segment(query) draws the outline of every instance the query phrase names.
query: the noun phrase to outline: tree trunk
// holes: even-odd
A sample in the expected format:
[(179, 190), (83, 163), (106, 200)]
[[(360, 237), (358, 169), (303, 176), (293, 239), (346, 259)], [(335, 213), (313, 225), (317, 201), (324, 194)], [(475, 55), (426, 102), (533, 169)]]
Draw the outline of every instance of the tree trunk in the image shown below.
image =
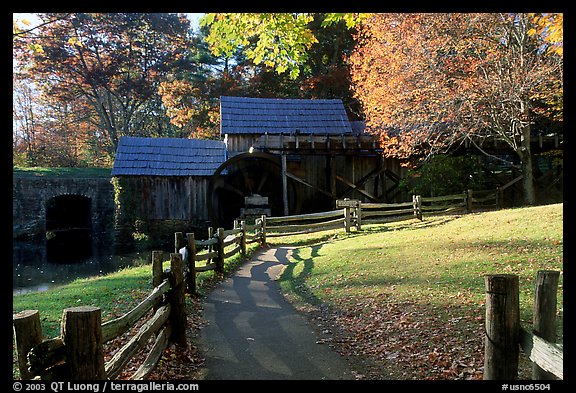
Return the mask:
[(523, 112), (525, 117), (526, 125), (522, 130), (520, 147), (517, 152), (521, 160), (521, 162), (523, 177), (522, 181), (523, 183), (524, 199), (525, 205), (534, 205), (536, 201), (533, 177), (533, 171), (531, 147), (531, 130), (529, 113), (528, 109), (528, 105), (523, 102), (522, 103)]
[(524, 197), (524, 203), (527, 205), (534, 205), (536, 201), (535, 200), (535, 191), (533, 178), (532, 157), (530, 153), (526, 153), (526, 151), (519, 151), (518, 154), (521, 160), (521, 168), (523, 176), (522, 181)]

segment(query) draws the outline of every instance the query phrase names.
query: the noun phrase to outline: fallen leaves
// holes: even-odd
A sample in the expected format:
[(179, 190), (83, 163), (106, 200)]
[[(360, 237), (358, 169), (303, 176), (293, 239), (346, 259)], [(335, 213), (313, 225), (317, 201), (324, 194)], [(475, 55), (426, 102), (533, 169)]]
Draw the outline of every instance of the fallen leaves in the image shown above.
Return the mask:
[[(197, 371), (203, 365), (204, 361), (195, 343), (198, 332), (203, 324), (201, 317), (200, 319), (201, 299), (192, 298), (194, 299), (187, 298), (187, 334), (188, 344), (186, 348), (182, 348), (172, 344), (167, 347), (157, 365), (147, 379), (152, 380), (190, 380)], [(104, 349), (105, 354), (104, 358), (105, 362), (111, 359), (137, 332), (140, 327), (146, 322), (148, 318), (141, 318), (130, 330), (119, 337), (105, 344)], [(127, 380), (133, 375), (144, 362), (154, 343), (155, 337), (153, 336), (150, 340), (129, 362), (117, 378), (119, 380)]]
[(328, 344), (349, 360), (353, 367), (357, 379), (412, 379), (416, 380), (451, 379), (473, 380), (482, 378), (483, 358), (483, 328), (482, 317), (458, 308), (440, 310), (431, 304), (424, 305), (410, 302), (393, 302), (388, 298), (381, 296), (347, 304), (345, 309), (333, 309), (322, 307), (308, 313), (321, 338), (318, 343)]

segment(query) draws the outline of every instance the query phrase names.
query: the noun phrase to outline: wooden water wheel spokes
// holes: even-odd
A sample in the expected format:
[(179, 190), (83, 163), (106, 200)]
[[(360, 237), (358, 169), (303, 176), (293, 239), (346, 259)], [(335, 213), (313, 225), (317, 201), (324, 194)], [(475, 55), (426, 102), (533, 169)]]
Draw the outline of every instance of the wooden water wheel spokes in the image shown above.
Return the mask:
[[(281, 164), (280, 156), (259, 152), (239, 154), (229, 159), (220, 166), (211, 177), (208, 188), (208, 207), (213, 225), (224, 227), (231, 227), (234, 219), (239, 218), (241, 210), (245, 204), (244, 198), (256, 194), (267, 198), (273, 216), (283, 215), (283, 192)], [(287, 184), (288, 201), (294, 214), (298, 203), (294, 184), (290, 180)]]

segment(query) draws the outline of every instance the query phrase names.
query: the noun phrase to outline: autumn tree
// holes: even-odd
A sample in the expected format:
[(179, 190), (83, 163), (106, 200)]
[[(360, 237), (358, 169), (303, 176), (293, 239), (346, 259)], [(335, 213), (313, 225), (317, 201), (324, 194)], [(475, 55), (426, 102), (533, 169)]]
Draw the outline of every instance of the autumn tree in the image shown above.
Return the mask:
[(38, 124), (37, 113), (34, 102), (34, 97), (35, 93), (32, 86), (21, 81), (17, 78), (13, 77), (13, 158), (15, 164), (25, 166), (35, 166), (37, 163), (37, 155), (35, 150), (36, 132), (38, 128)]
[[(535, 203), (530, 143), (532, 127), (535, 117), (536, 102), (549, 104), (562, 98), (562, 56), (558, 51), (561, 41), (556, 35), (550, 40), (550, 30), (540, 28), (534, 15), (485, 13), (481, 14), (375, 14), (365, 20), (358, 34), (358, 46), (350, 58), (352, 80), (357, 98), (361, 101), (368, 127), (381, 138), (386, 155), (404, 158), (425, 158), (451, 149), (468, 140), (480, 149), (483, 141), (488, 138), (496, 138), (507, 143), (521, 160), (526, 204)], [(561, 117), (561, 104), (556, 103), (556, 114)]]
[(72, 14), (39, 14), (41, 19), (51, 23), (42, 24), (33, 31), (14, 34), (14, 53), (23, 75), (36, 83), (39, 89), (53, 98), (62, 102), (81, 101), (89, 106), (91, 115), (88, 119), (97, 131), (98, 137), (104, 139), (109, 154), (114, 155), (119, 137), (123, 135), (161, 135), (167, 131), (168, 122), (158, 91), (160, 84), (173, 69), (192, 67), (185, 55), (188, 47), (189, 22), (185, 17), (171, 14), (107, 13), (76, 13)]

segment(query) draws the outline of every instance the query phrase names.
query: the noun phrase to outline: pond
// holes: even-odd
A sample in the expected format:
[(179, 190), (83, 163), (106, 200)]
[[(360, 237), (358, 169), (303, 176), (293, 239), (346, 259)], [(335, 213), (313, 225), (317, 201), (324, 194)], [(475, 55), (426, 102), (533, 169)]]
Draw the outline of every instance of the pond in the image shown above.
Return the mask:
[(35, 242), (13, 241), (13, 295), (42, 291), (71, 282), (78, 278), (83, 278), (95, 276), (100, 276), (117, 271), (123, 268), (149, 262), (152, 254), (147, 252), (122, 255), (113, 255), (112, 250), (79, 241), (75, 244), (81, 246), (71, 251), (69, 245), (65, 254), (60, 252), (57, 246), (47, 241)]

